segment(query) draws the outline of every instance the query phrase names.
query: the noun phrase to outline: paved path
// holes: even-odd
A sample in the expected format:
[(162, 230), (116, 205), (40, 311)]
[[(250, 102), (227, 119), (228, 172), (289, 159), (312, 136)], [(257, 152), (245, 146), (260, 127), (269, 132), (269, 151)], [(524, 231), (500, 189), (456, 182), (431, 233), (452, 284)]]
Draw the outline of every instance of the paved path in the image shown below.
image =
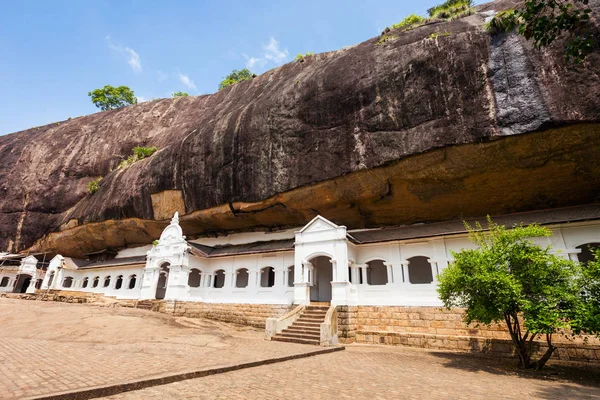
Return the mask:
[(258, 329), (234, 326), (202, 319), (182, 319), (148, 311), (123, 308), (108, 308), (86, 305), (6, 299), (0, 300), (0, 400), (40, 395), (119, 383), (178, 372), (219, 367), (303, 353), (307, 351), (306, 346), (296, 344), (268, 342), (263, 339), (264, 333)]
[[(118, 400), (211, 399), (370, 399), (486, 399), (600, 399), (600, 369), (577, 371), (554, 369), (549, 373), (561, 373), (558, 377), (550, 375), (554, 380), (548, 380), (547, 376), (534, 373), (519, 375), (506, 360), (493, 360), (452, 353), (433, 352), (420, 349), (387, 347), (347, 346), (345, 351), (244, 370), (163, 385), (113, 396), (106, 399)], [(568, 376), (585, 377), (587, 384), (572, 383), (564, 378)], [(596, 387), (590, 383), (595, 372), (597, 378)], [(484, 367), (491, 362), (496, 367)]]

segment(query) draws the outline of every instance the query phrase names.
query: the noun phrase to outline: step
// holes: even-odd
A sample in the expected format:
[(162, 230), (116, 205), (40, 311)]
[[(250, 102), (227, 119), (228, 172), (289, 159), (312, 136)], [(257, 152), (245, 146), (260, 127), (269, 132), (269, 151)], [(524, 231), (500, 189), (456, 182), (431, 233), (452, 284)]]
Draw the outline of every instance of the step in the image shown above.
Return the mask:
[(308, 310), (303, 312), (302, 315), (317, 315), (325, 317), (327, 313), (325, 312), (318, 311), (314, 311)]
[(283, 342), (294, 343), (312, 345), (320, 345), (320, 341), (318, 340), (309, 340), (303, 339), (289, 338), (277, 336), (272, 337), (272, 340)]
[(310, 329), (302, 328), (297, 328), (292, 326), (292, 327), (283, 330), (282, 333), (283, 333), (304, 334), (320, 336), (320, 329), (308, 328)]
[(301, 316), (295, 321), (303, 322), (322, 323), (324, 322), (324, 318), (315, 318), (303, 316)]
[(278, 336), (288, 338), (304, 339), (309, 340), (318, 340), (320, 339), (320, 335), (314, 334), (294, 333), (288, 333), (284, 331), (282, 333), (278, 334)]
[(297, 320), (292, 326), (300, 328), (307, 328), (320, 329), (320, 323), (299, 322)]

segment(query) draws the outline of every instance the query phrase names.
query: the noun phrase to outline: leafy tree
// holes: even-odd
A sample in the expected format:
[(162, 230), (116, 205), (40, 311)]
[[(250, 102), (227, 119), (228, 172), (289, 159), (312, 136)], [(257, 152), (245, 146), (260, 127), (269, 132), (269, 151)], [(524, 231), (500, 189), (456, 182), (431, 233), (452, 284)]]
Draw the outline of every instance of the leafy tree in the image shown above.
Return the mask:
[(173, 98), (178, 97), (185, 97), (189, 96), (189, 94), (185, 92), (177, 91), (179, 92), (174, 92), (172, 95)]
[(255, 76), (249, 69), (245, 68), (241, 70), (234, 70), (228, 75), (224, 79), (219, 85), (219, 90), (226, 88), (238, 82), (247, 80), (251, 79)]
[(539, 49), (549, 46), (555, 41), (563, 37), (567, 38), (564, 54), (567, 62), (581, 63), (594, 48), (595, 43), (589, 30), (589, 24), (591, 9), (587, 7), (589, 0), (526, 0), (522, 7), (499, 15), (495, 17), (503, 22), (493, 22), (493, 25), (502, 26), (504, 31), (508, 31), (518, 28), (518, 32), (526, 38), (532, 40), (534, 48)]
[(293, 59), (296, 61), (303, 62), (304, 58), (307, 57), (311, 56), (315, 54), (314, 52), (307, 52), (304, 54), (300, 53)]
[[(519, 358), (520, 367), (541, 369), (556, 349), (551, 336), (561, 330), (592, 333), (599, 333), (598, 314), (598, 289), (600, 285), (600, 268), (596, 264), (588, 269), (585, 277), (580, 265), (550, 252), (550, 248), (543, 248), (530, 242), (527, 238), (550, 236), (551, 232), (546, 228), (535, 225), (510, 229), (495, 224), (488, 218), (489, 230), (485, 233), (478, 224), (474, 229), (467, 225), (471, 239), (480, 248), (453, 253), (454, 261), (440, 276), (438, 291), (441, 299), (446, 307), (465, 307), (465, 323), (475, 322), (487, 325), (504, 321), (507, 327)], [(548, 349), (537, 361), (533, 361), (533, 340), (544, 337), (546, 341)], [(581, 286), (586, 278), (595, 283)], [(596, 309), (592, 306), (595, 301)]]
[(129, 87), (125, 86), (114, 87), (110, 85), (107, 85), (102, 88), (88, 93), (89, 96), (94, 104), (103, 111), (105, 111), (122, 107), (129, 105), (137, 104), (137, 99), (134, 94), (134, 93)]

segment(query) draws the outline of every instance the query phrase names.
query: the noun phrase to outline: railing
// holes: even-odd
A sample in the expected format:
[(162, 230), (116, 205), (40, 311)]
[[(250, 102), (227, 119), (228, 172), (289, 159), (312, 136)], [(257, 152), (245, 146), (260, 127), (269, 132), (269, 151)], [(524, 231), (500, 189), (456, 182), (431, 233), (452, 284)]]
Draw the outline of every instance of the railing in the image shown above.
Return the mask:
[(320, 325), (320, 346), (330, 346), (338, 344), (337, 325), (337, 313), (336, 306), (330, 306), (327, 312), (325, 317), (325, 321)]
[(291, 311), (279, 318), (267, 318), (265, 331), (267, 340), (270, 340), (275, 334), (280, 333), (285, 329), (292, 325), (300, 316), (305, 309), (305, 305), (299, 305)]

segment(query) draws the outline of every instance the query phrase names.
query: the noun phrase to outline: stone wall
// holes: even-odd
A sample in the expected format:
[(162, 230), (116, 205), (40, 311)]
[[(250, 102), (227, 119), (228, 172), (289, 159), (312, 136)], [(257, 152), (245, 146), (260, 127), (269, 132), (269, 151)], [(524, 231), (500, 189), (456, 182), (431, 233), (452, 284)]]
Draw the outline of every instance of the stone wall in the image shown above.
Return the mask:
[(187, 302), (181, 301), (169, 300), (164, 302), (158, 307), (158, 311), (171, 314), (178, 316), (195, 317), (201, 317), (226, 322), (252, 326), (264, 329), (267, 318), (274, 317), (280, 317), (290, 311), (293, 307), (289, 305), (249, 304), (202, 303), (200, 302)]
[(341, 343), (351, 343), (355, 342), (356, 338), (357, 322), (357, 316), (358, 306), (337, 306), (338, 318), (338, 338)]
[[(503, 325), (482, 326), (466, 325), (462, 320), (464, 312), (460, 309), (447, 310), (436, 307), (403, 307), (357, 306), (356, 311), (355, 342), (360, 343), (398, 345), (436, 349), (491, 353), (505, 356), (514, 355), (509, 333)], [(600, 339), (593, 337), (578, 337), (571, 340), (564, 335), (554, 335), (553, 343), (559, 346), (553, 357), (562, 360), (600, 362)], [(537, 352), (544, 352), (547, 347), (543, 340), (534, 344)], [(351, 332), (353, 327), (347, 326), (344, 331)], [(338, 335), (342, 338), (342, 332), (338, 331)]]

